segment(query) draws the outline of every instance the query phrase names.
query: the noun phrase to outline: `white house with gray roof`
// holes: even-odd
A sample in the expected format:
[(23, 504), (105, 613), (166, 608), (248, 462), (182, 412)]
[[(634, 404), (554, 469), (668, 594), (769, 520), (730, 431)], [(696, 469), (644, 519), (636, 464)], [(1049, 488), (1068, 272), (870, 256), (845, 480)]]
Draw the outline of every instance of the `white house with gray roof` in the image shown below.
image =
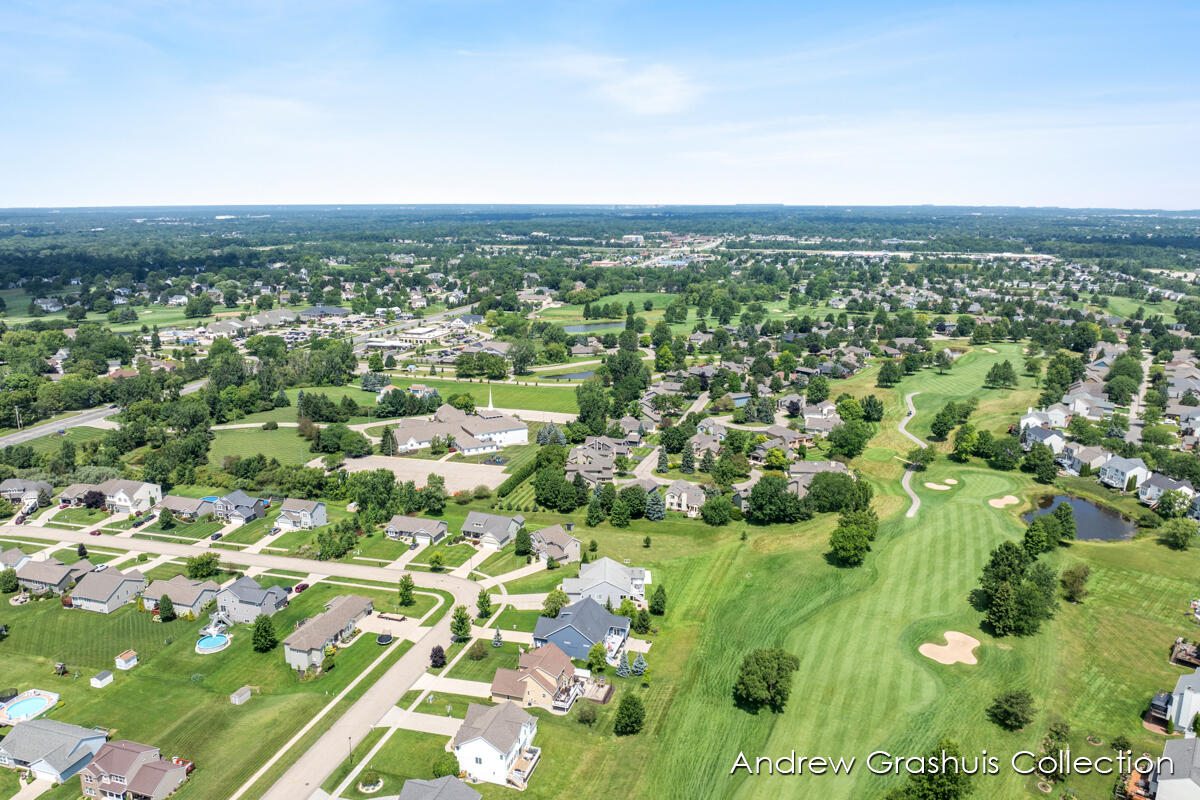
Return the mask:
[(1155, 800), (1200, 800), (1200, 739), (1192, 738), (1170, 739), (1164, 745), (1163, 756), (1150, 778), (1149, 787)]
[(1144, 481), (1150, 477), (1150, 471), (1141, 458), (1127, 458), (1115, 455), (1098, 470), (1099, 483), (1122, 492), (1128, 487), (1135, 489)]
[(242, 577), (219, 591), (216, 595), (218, 612), (234, 623), (252, 623), (260, 613), (271, 616), (287, 604), (287, 594), (283, 588), (273, 585), (265, 588), (252, 578)]
[(328, 520), (325, 502), (319, 501), (287, 498), (282, 502), (280, 513), (276, 519), (275, 524), (281, 531), (308, 530), (326, 525)]
[(61, 783), (76, 774), (89, 763), (106, 741), (106, 732), (43, 718), (18, 723), (0, 742), (0, 765), (16, 769), (28, 769), (37, 777), (55, 783)]
[(416, 517), (412, 517), (398, 514), (392, 517), (383, 530), (388, 539), (413, 541), (419, 544), (431, 544), (441, 540), (447, 535), (448, 527), (446, 521)]
[(505, 786), (511, 783), (519, 788), (524, 788), (540, 756), (540, 750), (532, 745), (537, 729), (537, 718), (522, 709), (510, 700), (495, 706), (488, 706), (470, 703), (464, 720), (452, 742), (453, 750), (461, 768), (471, 779)]
[(80, 579), (70, 595), (72, 607), (95, 612), (107, 614), (115, 611), (123, 605), (135, 599), (146, 587), (146, 581), (141, 572), (134, 570), (124, 573), (112, 567), (106, 569), (87, 573)]
[(405, 781), (396, 800), (480, 800), (480, 793), (467, 786), (455, 776), (446, 776), (432, 780), (410, 779)]
[(642, 568), (626, 566), (608, 557), (603, 557), (580, 566), (578, 578), (565, 578), (562, 584), (563, 590), (572, 602), (591, 597), (602, 605), (607, 603), (616, 608), (626, 597), (637, 603), (645, 603), (645, 586), (651, 582), (651, 572)]
[(112, 512), (125, 514), (148, 511), (162, 500), (161, 486), (157, 484), (131, 480), (113, 479), (97, 485), (97, 489), (105, 495), (105, 503)]
[(470, 511), (464, 521), (461, 531), (465, 538), (475, 541), (479, 544), (496, 548), (500, 548), (507, 544), (525, 524), (525, 518), (520, 514), (511, 517), (475, 511)]
[(157, 609), (160, 599), (164, 596), (168, 597), (177, 614), (199, 616), (205, 606), (214, 601), (220, 588), (213, 580), (193, 580), (180, 573), (168, 580), (157, 580), (149, 584), (143, 594), (143, 603), (145, 608), (150, 611)]

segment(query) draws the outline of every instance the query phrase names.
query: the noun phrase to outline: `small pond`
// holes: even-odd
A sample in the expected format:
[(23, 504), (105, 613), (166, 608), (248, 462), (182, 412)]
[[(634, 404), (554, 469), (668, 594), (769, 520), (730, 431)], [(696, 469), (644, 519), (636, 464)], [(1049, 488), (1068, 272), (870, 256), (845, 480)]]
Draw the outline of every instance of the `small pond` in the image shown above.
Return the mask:
[(587, 370), (578, 372), (562, 374), (557, 374), (542, 376), (547, 380), (585, 380), (594, 376), (594, 370)]
[(1084, 499), (1067, 495), (1053, 495), (1040, 498), (1037, 509), (1021, 516), (1028, 523), (1033, 517), (1049, 513), (1061, 503), (1067, 503), (1073, 508), (1077, 529), (1076, 539), (1087, 541), (1115, 541), (1131, 539), (1137, 529), (1137, 525), (1132, 519)]
[(602, 322), (582, 323), (567, 325), (563, 328), (566, 333), (575, 334), (587, 333), (600, 330), (610, 331), (623, 330), (625, 326), (625, 321), (613, 321), (611, 322)]

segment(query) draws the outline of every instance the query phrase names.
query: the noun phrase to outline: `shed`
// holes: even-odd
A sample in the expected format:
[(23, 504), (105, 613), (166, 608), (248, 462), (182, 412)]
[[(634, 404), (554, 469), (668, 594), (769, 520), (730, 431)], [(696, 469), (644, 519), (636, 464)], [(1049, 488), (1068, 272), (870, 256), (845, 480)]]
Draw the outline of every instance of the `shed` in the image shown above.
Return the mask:
[(247, 686), (243, 686), (230, 695), (230, 702), (234, 705), (241, 705), (248, 701), (251, 695), (251, 689)]
[(126, 650), (115, 658), (115, 665), (117, 669), (124, 670), (130, 670), (138, 664), (138, 656), (135, 650)]
[(90, 680), (90, 685), (94, 688), (102, 688), (112, 683), (114, 678), (112, 671), (104, 670), (93, 676)]

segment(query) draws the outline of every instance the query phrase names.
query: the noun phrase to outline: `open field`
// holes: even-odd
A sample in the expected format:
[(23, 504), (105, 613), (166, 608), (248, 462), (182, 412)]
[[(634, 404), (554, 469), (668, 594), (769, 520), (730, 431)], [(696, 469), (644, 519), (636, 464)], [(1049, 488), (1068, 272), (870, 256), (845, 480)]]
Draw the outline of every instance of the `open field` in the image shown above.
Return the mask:
[(255, 428), (218, 430), (214, 431), (209, 453), (209, 464), (220, 469), (226, 456), (251, 456), (261, 453), (269, 459), (274, 458), (285, 464), (303, 464), (321, 455), (310, 451), (310, 442), (298, 435), (298, 429), (293, 427), (282, 427), (275, 430), (267, 431)]
[(104, 429), (82, 425), (78, 427), (65, 429), (63, 435), (50, 434), (30, 440), (27, 444), (39, 454), (55, 453), (64, 441), (69, 441), (77, 446), (84, 442), (98, 440), (108, 432)]
[(574, 389), (570, 387), (498, 383), (446, 381), (431, 378), (415, 379), (397, 377), (391, 382), (397, 386), (406, 387), (414, 383), (420, 383), (437, 389), (444, 400), (454, 394), (470, 393), (478, 407), (487, 407), (490, 389), (493, 405), (498, 408), (525, 409), (571, 413), (578, 413)]

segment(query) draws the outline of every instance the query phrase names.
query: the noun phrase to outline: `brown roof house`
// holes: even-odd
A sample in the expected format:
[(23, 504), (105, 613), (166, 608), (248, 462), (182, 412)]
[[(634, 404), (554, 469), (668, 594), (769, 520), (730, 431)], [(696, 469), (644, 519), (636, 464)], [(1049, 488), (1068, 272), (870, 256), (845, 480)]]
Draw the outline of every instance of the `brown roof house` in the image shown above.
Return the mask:
[(580, 546), (580, 541), (565, 530), (560, 523), (534, 531), (530, 535), (534, 554), (540, 562), (546, 562), (550, 559), (554, 559), (558, 563), (567, 563), (580, 560), (581, 551)]
[(512, 701), (526, 707), (535, 706), (562, 713), (567, 712), (582, 690), (575, 678), (575, 668), (569, 656), (555, 644), (551, 643), (521, 654), (518, 669), (497, 669), (491, 687), (492, 699), (497, 702)]
[(119, 740), (105, 743), (90, 762), (79, 772), (83, 796), (91, 798), (135, 798), (139, 800), (161, 800), (174, 792), (187, 779), (187, 765), (163, 759), (158, 748), (126, 740)]
[(326, 657), (326, 649), (346, 640), (353, 634), (358, 621), (373, 612), (373, 602), (370, 598), (354, 595), (338, 595), (327, 604), (323, 613), (304, 623), (283, 641), (286, 664), (299, 671), (321, 666)]

